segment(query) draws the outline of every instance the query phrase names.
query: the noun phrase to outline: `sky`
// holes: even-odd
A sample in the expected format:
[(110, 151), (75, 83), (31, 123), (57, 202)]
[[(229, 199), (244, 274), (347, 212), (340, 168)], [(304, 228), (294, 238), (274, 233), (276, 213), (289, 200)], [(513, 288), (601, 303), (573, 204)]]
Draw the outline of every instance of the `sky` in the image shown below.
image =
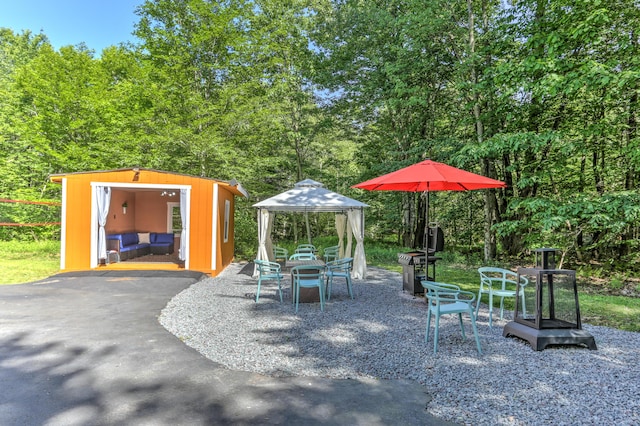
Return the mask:
[(10, 28), (15, 33), (20, 33), (24, 30), (29, 30), (36, 35), (42, 31), (56, 50), (63, 46), (70, 45), (76, 45), (83, 42), (99, 56), (104, 48), (124, 42), (136, 40), (132, 33), (138, 18), (134, 13), (136, 7), (145, 0), (0, 0), (0, 27)]

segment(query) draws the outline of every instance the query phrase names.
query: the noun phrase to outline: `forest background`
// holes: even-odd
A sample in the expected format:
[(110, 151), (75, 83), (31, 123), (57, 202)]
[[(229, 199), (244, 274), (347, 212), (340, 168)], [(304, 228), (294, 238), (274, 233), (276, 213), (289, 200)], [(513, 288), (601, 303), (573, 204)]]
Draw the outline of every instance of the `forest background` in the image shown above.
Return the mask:
[[(640, 156), (638, 126), (640, 75), (640, 9), (635, 2), (620, 0), (530, 0), (514, 1), (384, 0), (148, 0), (138, 8), (135, 34), (141, 43), (112, 46), (97, 54), (82, 44), (54, 50), (44, 34), (0, 30), (0, 199), (60, 202), (60, 186), (49, 183), (49, 174), (131, 167), (143, 167), (240, 182), (252, 194), (249, 200), (239, 200), (236, 215), (237, 256), (251, 260), (256, 250), (256, 213), (251, 204), (291, 188), (299, 180), (310, 178), (324, 183), (327, 188), (367, 203), (365, 238), (404, 247), (421, 247), (425, 203), (422, 194), (356, 191), (349, 186), (428, 158), (507, 182), (507, 188), (487, 191), (432, 193), (430, 215), (445, 231), (447, 250), (475, 256), (485, 262), (516, 258), (532, 260), (531, 251), (544, 246), (560, 248), (564, 266), (589, 270), (595, 275), (614, 275), (623, 282), (637, 277), (640, 221)], [(44, 204), (0, 203), (0, 222), (24, 224), (59, 222), (60, 209)], [(59, 239), (58, 226), (0, 226), (0, 240)], [(280, 214), (274, 239), (299, 239), (306, 235), (300, 219)], [(314, 235), (332, 235), (332, 219), (319, 214), (312, 218)]]

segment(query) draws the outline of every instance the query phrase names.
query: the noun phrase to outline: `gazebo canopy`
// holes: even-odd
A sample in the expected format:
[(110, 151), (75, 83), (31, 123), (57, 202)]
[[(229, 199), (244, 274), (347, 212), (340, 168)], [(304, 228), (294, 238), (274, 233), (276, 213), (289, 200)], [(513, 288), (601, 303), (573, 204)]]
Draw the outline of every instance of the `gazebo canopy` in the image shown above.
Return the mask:
[[(353, 274), (355, 278), (364, 278), (366, 274), (366, 261), (363, 242), (364, 236), (364, 216), (363, 209), (369, 205), (326, 189), (322, 183), (310, 179), (306, 179), (295, 184), (294, 188), (252, 205), (259, 209), (258, 222), (259, 245), (257, 259), (273, 260), (271, 236), (272, 216), (274, 212), (288, 212), (311, 213), (331, 212), (342, 213), (336, 217), (336, 228), (338, 232), (340, 250), (342, 254), (342, 240), (347, 220), (351, 231), (347, 231), (349, 238), (352, 232), (356, 240), (356, 246), (354, 255)], [(350, 237), (347, 246), (347, 256), (350, 256)]]
[(350, 209), (361, 209), (369, 205), (326, 189), (323, 184), (310, 179), (307, 179), (295, 184), (294, 188), (262, 201), (253, 205), (253, 207), (270, 211), (307, 212), (339, 212), (346, 211)]

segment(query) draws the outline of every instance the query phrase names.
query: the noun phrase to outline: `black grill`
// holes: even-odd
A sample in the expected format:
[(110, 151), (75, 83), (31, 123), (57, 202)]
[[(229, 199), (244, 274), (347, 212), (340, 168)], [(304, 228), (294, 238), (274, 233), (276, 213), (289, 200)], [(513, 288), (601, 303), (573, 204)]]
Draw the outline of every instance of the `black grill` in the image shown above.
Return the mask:
[(435, 262), (441, 258), (435, 256), (435, 253), (443, 250), (444, 242), (443, 234), (441, 228), (437, 227), (429, 228), (428, 251), (429, 255), (424, 251), (415, 251), (403, 253), (398, 253), (398, 261), (403, 267), (403, 289), (414, 295), (425, 292), (420, 282), (423, 280), (435, 281)]

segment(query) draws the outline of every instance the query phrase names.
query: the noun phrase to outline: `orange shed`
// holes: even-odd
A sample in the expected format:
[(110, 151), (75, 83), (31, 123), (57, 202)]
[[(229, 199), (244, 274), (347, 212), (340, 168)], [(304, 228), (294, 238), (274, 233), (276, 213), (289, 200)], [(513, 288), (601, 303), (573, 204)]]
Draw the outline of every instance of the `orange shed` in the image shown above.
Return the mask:
[(180, 269), (200, 271), (215, 276), (234, 260), (234, 196), (249, 196), (239, 183), (140, 168), (123, 169), (51, 175), (51, 181), (62, 185), (61, 249), (60, 267), (62, 271), (86, 270), (99, 268), (120, 269)]

